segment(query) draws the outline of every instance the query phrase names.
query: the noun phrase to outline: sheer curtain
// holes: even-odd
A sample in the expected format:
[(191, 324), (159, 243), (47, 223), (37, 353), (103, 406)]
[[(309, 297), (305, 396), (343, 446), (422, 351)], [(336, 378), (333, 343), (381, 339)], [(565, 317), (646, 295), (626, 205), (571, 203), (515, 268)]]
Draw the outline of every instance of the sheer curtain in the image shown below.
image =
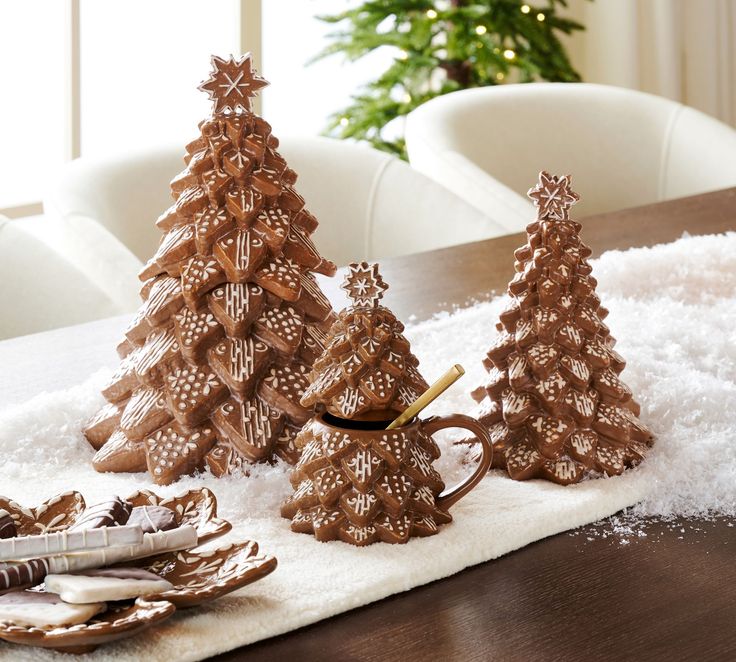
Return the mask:
[(703, 111), (736, 127), (736, 0), (575, 0), (570, 3), (570, 14), (588, 27), (584, 34), (574, 36), (569, 43), (570, 52), (585, 81), (616, 85), (640, 90), (673, 99)]

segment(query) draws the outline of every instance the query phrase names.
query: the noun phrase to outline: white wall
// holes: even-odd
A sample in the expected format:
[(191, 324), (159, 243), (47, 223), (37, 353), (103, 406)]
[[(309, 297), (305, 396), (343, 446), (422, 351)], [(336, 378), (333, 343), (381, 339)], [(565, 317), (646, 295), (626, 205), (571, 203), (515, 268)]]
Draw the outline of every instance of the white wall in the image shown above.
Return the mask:
[(341, 55), (335, 55), (306, 67), (306, 63), (327, 44), (326, 35), (336, 26), (319, 22), (315, 16), (338, 13), (348, 7), (357, 5), (355, 0), (263, 0), (263, 74), (272, 84), (263, 91), (263, 115), (273, 126), (276, 134), (318, 134), (324, 129), (329, 116), (349, 103), (351, 94), (357, 90), (358, 86), (374, 77), (386, 67), (392, 56), (390, 52), (376, 52), (356, 63), (347, 63)]
[(685, 103), (736, 127), (736, 0), (575, 0), (570, 1), (570, 14), (587, 26), (587, 31), (568, 40), (571, 56), (586, 81), (616, 85), (645, 91)]

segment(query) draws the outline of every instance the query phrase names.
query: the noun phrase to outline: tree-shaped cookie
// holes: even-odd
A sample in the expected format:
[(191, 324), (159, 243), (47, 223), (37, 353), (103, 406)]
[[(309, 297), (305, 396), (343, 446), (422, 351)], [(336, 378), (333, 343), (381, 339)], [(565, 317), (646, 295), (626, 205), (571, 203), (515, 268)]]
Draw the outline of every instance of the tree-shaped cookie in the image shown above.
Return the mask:
[(207, 464), (217, 476), (227, 473), (243, 464), (280, 456), (292, 462), (298, 457), (293, 442), (298, 427), (310, 418), (311, 410), (300, 403), (314, 359), (324, 350), (324, 332), (335, 316), (311, 272), (334, 275), (335, 265), (321, 257), (310, 238), (318, 223), (294, 188), (297, 176), (277, 150), (278, 142), (268, 123), (250, 111), (250, 98), (267, 83), (253, 72), (249, 53), (238, 59), (212, 57), (212, 75), (200, 86), (214, 102), (212, 115), (200, 124), (200, 136), (186, 146), (185, 169), (170, 183), (174, 203), (156, 221), (164, 234), (158, 249), (141, 271), (143, 302), (118, 349), (123, 362), (102, 392), (109, 403), (91, 420), (84, 433), (98, 451), (93, 461), (98, 471), (149, 471), (155, 482), (164, 485)]
[(596, 283), (587, 260), (592, 251), (580, 240), (581, 225), (569, 218), (569, 209), (579, 198), (570, 188), (570, 176), (554, 177), (542, 171), (538, 183), (528, 193), (537, 208), (537, 220), (527, 227), (528, 242), (516, 251), (515, 274), (507, 289), (512, 302), (500, 315), (499, 335), (483, 362), (489, 371), (488, 382), (472, 394), (480, 402), (479, 419), (489, 427), (494, 445), (494, 465), (505, 467), (511, 477), (518, 480), (539, 477), (563, 484), (575, 483), (590, 473), (619, 474), (642, 459), (654, 437), (638, 419), (640, 408), (619, 376), (626, 362), (613, 348), (616, 341), (603, 321), (608, 313), (595, 293)]
[(364, 263), (351, 265), (342, 287), (352, 300), (353, 305), (343, 310), (331, 329), (326, 352), (315, 362), (311, 383), (301, 400), (304, 407), (322, 406), (330, 414), (343, 419), (360, 420), (375, 420), (377, 416), (393, 418), (389, 412), (400, 413), (429, 387), (417, 370), (418, 360), (411, 352), (409, 343), (402, 334), (404, 328), (389, 309), (378, 304), (387, 287), (377, 270), (377, 265)]
[(435, 501), (445, 485), (432, 464), (440, 453), (429, 432), (418, 422), (392, 431), (384, 427), (429, 387), (417, 370), (418, 362), (402, 332), (404, 327), (387, 308), (377, 305), (386, 288), (375, 266), (351, 264), (344, 286), (354, 304), (340, 313), (330, 332), (326, 351), (315, 363), (311, 384), (302, 399), (303, 406), (316, 406), (319, 415), (312, 419), (296, 437), (302, 455), (291, 477), (295, 492), (282, 507), (282, 515), (292, 520), (291, 529), (297, 532), (312, 533), (321, 541), (340, 539), (353, 545), (365, 545), (379, 541), (403, 543), (413, 536), (431, 535), (437, 532), (439, 524), (450, 521), (450, 517)]

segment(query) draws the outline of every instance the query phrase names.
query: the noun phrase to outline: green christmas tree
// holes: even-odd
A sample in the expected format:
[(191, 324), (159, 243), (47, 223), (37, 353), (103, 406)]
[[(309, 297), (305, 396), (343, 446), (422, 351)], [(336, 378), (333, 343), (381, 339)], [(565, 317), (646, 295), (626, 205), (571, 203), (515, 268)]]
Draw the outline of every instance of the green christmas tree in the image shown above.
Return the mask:
[(341, 13), (319, 18), (340, 28), (328, 36), (333, 40), (315, 59), (341, 53), (350, 61), (356, 61), (384, 45), (393, 48), (397, 54), (388, 69), (354, 95), (352, 104), (331, 116), (327, 132), (338, 137), (367, 141), (376, 148), (405, 157), (404, 139), (388, 137), (384, 130), (387, 124), (434, 97), (467, 88), (500, 84), (508, 80), (530, 81), (576, 82), (580, 79), (558, 37), (584, 29), (582, 25), (560, 15), (560, 9), (567, 6), (566, 0), (552, 0), (536, 5), (519, 0), (368, 0)]

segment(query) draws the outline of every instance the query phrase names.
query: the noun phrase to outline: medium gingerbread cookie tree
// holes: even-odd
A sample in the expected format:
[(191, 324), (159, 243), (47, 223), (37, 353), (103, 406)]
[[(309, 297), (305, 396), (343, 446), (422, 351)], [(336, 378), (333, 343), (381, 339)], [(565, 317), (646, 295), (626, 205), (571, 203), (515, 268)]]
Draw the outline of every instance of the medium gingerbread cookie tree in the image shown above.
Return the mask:
[(505, 467), (511, 477), (519, 480), (540, 477), (562, 484), (576, 483), (591, 472), (619, 474), (643, 458), (654, 437), (638, 419), (640, 409), (628, 387), (618, 378), (625, 366), (624, 359), (613, 349), (615, 342), (603, 320), (608, 313), (595, 293), (596, 283), (587, 260), (592, 251), (580, 240), (581, 225), (569, 218), (569, 209), (579, 198), (570, 188), (570, 176), (554, 177), (542, 171), (537, 185), (528, 192), (537, 209), (537, 220), (527, 227), (528, 243), (516, 251), (515, 274), (507, 289), (512, 301), (500, 316), (499, 335), (484, 361), (490, 375), (486, 385), (472, 394), (480, 404), (479, 419), (489, 427), (494, 446), (494, 465)]
[(278, 455), (292, 462), (298, 457), (292, 439), (312, 412), (300, 403), (312, 364), (323, 350), (324, 332), (335, 316), (311, 272), (333, 275), (336, 267), (320, 256), (310, 238), (318, 223), (294, 188), (297, 176), (277, 150), (278, 142), (268, 123), (250, 111), (250, 98), (267, 83), (252, 70), (250, 53), (237, 59), (212, 58), (212, 75), (199, 87), (214, 100), (212, 115), (200, 124), (201, 135), (186, 147), (185, 168), (170, 184), (174, 204), (156, 220), (164, 235), (157, 251), (141, 271), (143, 304), (128, 328), (119, 350), (123, 362), (102, 393), (109, 402), (84, 430), (87, 438), (98, 451), (93, 461), (98, 471), (149, 471), (155, 482), (164, 485), (207, 464), (219, 476), (243, 465)]
[(386, 431), (385, 426), (429, 387), (417, 370), (418, 362), (402, 333), (404, 328), (391, 311), (377, 304), (386, 287), (373, 264), (351, 265), (344, 287), (354, 304), (340, 313), (330, 332), (326, 351), (315, 364), (312, 381), (302, 400), (304, 406), (316, 406), (319, 414), (304, 427), (296, 439), (302, 455), (291, 477), (295, 492), (282, 507), (282, 515), (290, 520), (294, 532), (311, 533), (320, 541), (339, 540), (361, 546), (377, 542), (406, 543), (410, 537), (437, 534), (438, 525), (452, 520), (448, 513), (437, 507), (436, 499), (445, 486), (432, 463), (441, 454), (434, 441), (418, 424)]

